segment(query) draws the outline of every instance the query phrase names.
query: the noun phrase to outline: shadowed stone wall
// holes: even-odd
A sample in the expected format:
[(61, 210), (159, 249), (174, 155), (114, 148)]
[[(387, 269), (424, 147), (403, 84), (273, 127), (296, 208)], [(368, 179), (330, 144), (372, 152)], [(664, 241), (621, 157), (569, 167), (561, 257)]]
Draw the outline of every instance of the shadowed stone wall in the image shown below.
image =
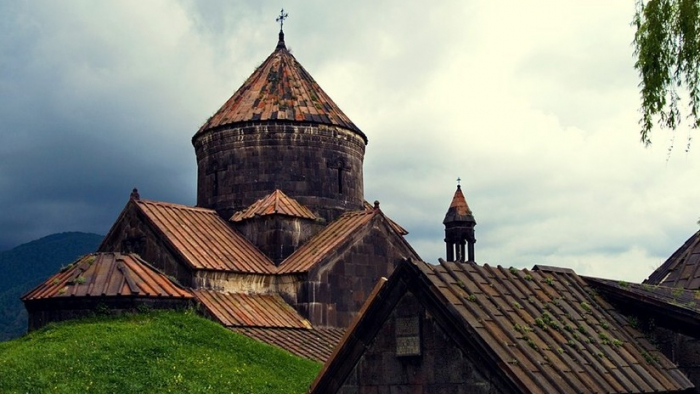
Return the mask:
[(238, 223), (233, 223), (234, 227), (247, 239), (265, 254), (277, 265), (294, 252), (297, 248), (308, 240), (322, 229), (323, 225), (313, 220), (308, 219), (296, 218), (280, 215), (270, 215), (246, 220)]
[[(407, 292), (401, 299), (389, 317), (383, 324), (372, 342), (337, 393), (346, 394), (373, 393), (409, 394), (420, 393), (449, 393), (453, 394), (480, 393), (509, 393), (500, 383), (496, 375), (471, 356), (462, 352), (430, 315), (412, 293)], [(405, 322), (414, 320), (418, 322), (420, 355), (397, 356), (397, 340), (401, 335)]]
[(295, 300), (292, 295), (287, 295), (287, 300), (315, 326), (339, 327), (344, 328), (348, 327), (380, 278), (390, 276), (398, 262), (406, 258), (417, 258), (413, 251), (400, 242), (397, 235), (389, 234), (389, 230), (382, 224), (375, 223), (362, 231), (355, 240), (350, 240), (350, 246), (335, 250), (319, 264), (310, 271), (306, 279), (302, 281)]
[(654, 334), (652, 338), (663, 354), (667, 357), (679, 367), (696, 387), (692, 392), (696, 393), (700, 393), (700, 340), (665, 328), (655, 327), (652, 332)]
[(97, 252), (108, 252), (135, 253), (170, 277), (176, 279), (182, 286), (193, 286), (192, 279), (193, 272), (174, 252), (161, 235), (154, 232), (145, 222), (145, 216), (132, 206), (123, 213), (123, 214), (114, 225)]

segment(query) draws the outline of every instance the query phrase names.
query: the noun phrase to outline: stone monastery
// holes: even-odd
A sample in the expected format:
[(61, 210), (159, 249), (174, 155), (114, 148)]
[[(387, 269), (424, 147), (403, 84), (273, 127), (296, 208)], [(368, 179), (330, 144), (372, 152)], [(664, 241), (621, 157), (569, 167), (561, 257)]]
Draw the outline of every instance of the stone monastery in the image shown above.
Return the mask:
[(404, 237), (408, 232), (382, 212), (379, 202), (367, 203), (363, 190), (363, 160), (368, 138), (339, 108), (286, 48), (283, 30), (272, 53), (192, 138), (198, 164), (196, 207), (143, 199), (135, 189), (96, 253), (84, 256), (23, 296), (31, 331), (50, 322), (74, 318), (100, 311), (118, 312), (191, 306), (235, 332), (326, 364), (310, 388), (310, 393), (593, 393), (700, 392), (700, 232), (695, 234), (641, 285), (580, 276), (570, 269), (538, 266), (530, 270), (479, 265), (475, 263), (475, 220), (459, 185), (444, 219), (446, 259), (434, 265), (423, 262)]
[(363, 161), (367, 137), (328, 96), (286, 48), (282, 31), (275, 50), (192, 138), (198, 164), (197, 207), (141, 199), (136, 189), (96, 253), (85, 257), (24, 298), (31, 316), (30, 329), (49, 322), (84, 314), (100, 303), (118, 309), (130, 308), (129, 302), (146, 302), (155, 307), (168, 307), (194, 298), (206, 313), (236, 331), (280, 346), (305, 357), (324, 361), (379, 279), (390, 275), (398, 261), (419, 257), (403, 237), (408, 232), (382, 213), (378, 202), (366, 203), (363, 191)]

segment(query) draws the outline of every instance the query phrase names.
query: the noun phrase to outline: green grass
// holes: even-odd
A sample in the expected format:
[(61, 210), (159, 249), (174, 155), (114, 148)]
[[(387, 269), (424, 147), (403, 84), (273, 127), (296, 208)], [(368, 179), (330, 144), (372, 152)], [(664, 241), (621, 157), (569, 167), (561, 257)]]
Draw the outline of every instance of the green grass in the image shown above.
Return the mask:
[(98, 317), (49, 325), (42, 329), (11, 341), (0, 343), (0, 393), (44, 392), (59, 393), (117, 392), (126, 393), (208, 392), (219, 393), (304, 393), (322, 366), (317, 363), (299, 358), (283, 351), (229, 331), (218, 324), (200, 317), (192, 312), (176, 312), (170, 311), (112, 317)]

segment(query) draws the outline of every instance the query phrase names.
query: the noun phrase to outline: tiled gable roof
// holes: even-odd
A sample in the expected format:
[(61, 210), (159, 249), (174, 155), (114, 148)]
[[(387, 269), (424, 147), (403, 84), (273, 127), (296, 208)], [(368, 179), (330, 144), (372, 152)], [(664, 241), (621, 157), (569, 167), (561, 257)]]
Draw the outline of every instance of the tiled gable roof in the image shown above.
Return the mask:
[[(387, 216), (386, 215), (384, 216), (396, 232), (403, 236), (404, 236), (410, 233), (407, 230)], [(375, 206), (371, 204), (367, 201), (364, 201), (363, 205), (366, 211), (367, 210), (371, 210), (375, 209)], [(376, 201), (375, 204), (378, 204), (378, 201)]]
[(233, 95), (200, 129), (197, 134), (201, 134), (211, 129), (233, 124), (254, 121), (277, 121), (306, 122), (339, 126), (358, 133), (366, 142), (366, 137), (338, 107), (286, 48), (278, 47), (253, 73)]
[(658, 285), (630, 283), (622, 281), (590, 277), (582, 277), (589, 284), (597, 288), (602, 288), (613, 289), (619, 293), (627, 293), (629, 296), (665, 304), (669, 308), (674, 307), (687, 309), (695, 313), (700, 314), (700, 291), (694, 290), (688, 290), (681, 287), (673, 287)]
[(325, 362), (333, 351), (343, 335), (344, 330), (340, 328), (320, 327), (309, 330), (305, 330), (286, 328), (263, 328), (233, 327), (231, 330), (257, 340), (283, 349), (297, 356), (320, 362)]
[(226, 327), (245, 327), (284, 328), (294, 328), (311, 329), (311, 324), (277, 294), (251, 294), (222, 292), (200, 289), (193, 291), (197, 299), (206, 309), (209, 313)]
[(268, 344), (279, 347), (293, 354), (319, 362), (325, 362), (342, 337), (345, 330), (338, 328), (316, 328), (310, 329), (264, 328), (233, 327), (231, 330)]
[(52, 298), (77, 297), (117, 297), (181, 298), (185, 299), (193, 297), (189, 291), (170, 281), (166, 276), (134, 254), (106, 253), (97, 253), (84, 256), (62, 271), (54, 275), (22, 297), (23, 301), (29, 301)]
[(134, 199), (136, 205), (162, 234), (166, 240), (183, 258), (193, 269), (231, 271), (235, 272), (269, 274), (275, 272), (275, 266), (273, 262), (245, 238), (233, 229), (213, 210), (176, 204)]
[(683, 374), (606, 302), (600, 298), (590, 294), (584, 281), (571, 270), (549, 270), (543, 267), (535, 271), (511, 269), (441, 261), (439, 266), (418, 265), (448, 304), (453, 306), (462, 319), (502, 362), (508, 374), (515, 377), (522, 387), (536, 388), (539, 392), (641, 392), (682, 390), (692, 385)]
[(302, 317), (293, 307), (288, 304), (277, 294), (252, 294), (221, 292), (199, 289), (193, 291), (196, 298), (211, 316), (227, 328), (262, 342), (279, 347), (295, 355), (321, 362), (326, 360), (339, 341), (345, 330), (337, 328), (313, 328), (308, 320)]
[(359, 229), (371, 222), (374, 218), (380, 218), (386, 221), (388, 227), (397, 232), (397, 236), (401, 236), (397, 229), (391, 224), (378, 207), (371, 210), (366, 210), (350, 212), (344, 214), (331, 223), (298, 249), (280, 264), (278, 273), (294, 273), (305, 272), (313, 267), (331, 253), (338, 250), (338, 248), (347, 242), (356, 234)]
[(469, 352), (477, 352), (491, 367), (501, 371), (501, 376), (522, 392), (547, 393), (581, 392), (632, 393), (681, 391), (694, 387), (687, 377), (605, 300), (595, 294), (572, 270), (543, 267), (529, 270), (440, 261), (440, 266), (404, 261), (396, 270), (358, 320), (324, 368), (326, 376), (319, 376), (315, 383), (316, 392), (326, 392), (342, 384), (367, 346), (371, 345), (377, 322), (387, 318), (400, 299), (395, 293), (412, 291), (449, 336)]
[(278, 189), (272, 193), (254, 203), (245, 209), (234, 213), (230, 220), (234, 222), (239, 222), (247, 219), (251, 219), (259, 216), (274, 215), (276, 214), (306, 219), (315, 220), (316, 216), (307, 208), (294, 199), (288, 196)]
[(646, 284), (674, 287), (681, 287), (694, 290), (700, 289), (700, 230), (694, 234), (643, 282)]
[(663, 327), (693, 337), (700, 331), (700, 290), (687, 290), (680, 287), (675, 288), (657, 285), (629, 283), (622, 281), (588, 277), (583, 277), (584, 280), (605, 298), (625, 313), (631, 316), (632, 320), (651, 319), (656, 326)]

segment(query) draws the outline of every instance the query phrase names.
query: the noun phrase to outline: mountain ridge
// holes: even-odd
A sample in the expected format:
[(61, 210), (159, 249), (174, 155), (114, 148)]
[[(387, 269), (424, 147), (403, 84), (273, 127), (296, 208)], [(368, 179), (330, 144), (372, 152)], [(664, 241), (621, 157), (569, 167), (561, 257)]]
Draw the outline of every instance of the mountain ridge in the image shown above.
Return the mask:
[(64, 266), (69, 264), (81, 256), (96, 250), (102, 240), (103, 236), (98, 234), (82, 232), (62, 232), (48, 235), (4, 251), (0, 251), (0, 342), (22, 335), (27, 330), (27, 314), (20, 297)]

